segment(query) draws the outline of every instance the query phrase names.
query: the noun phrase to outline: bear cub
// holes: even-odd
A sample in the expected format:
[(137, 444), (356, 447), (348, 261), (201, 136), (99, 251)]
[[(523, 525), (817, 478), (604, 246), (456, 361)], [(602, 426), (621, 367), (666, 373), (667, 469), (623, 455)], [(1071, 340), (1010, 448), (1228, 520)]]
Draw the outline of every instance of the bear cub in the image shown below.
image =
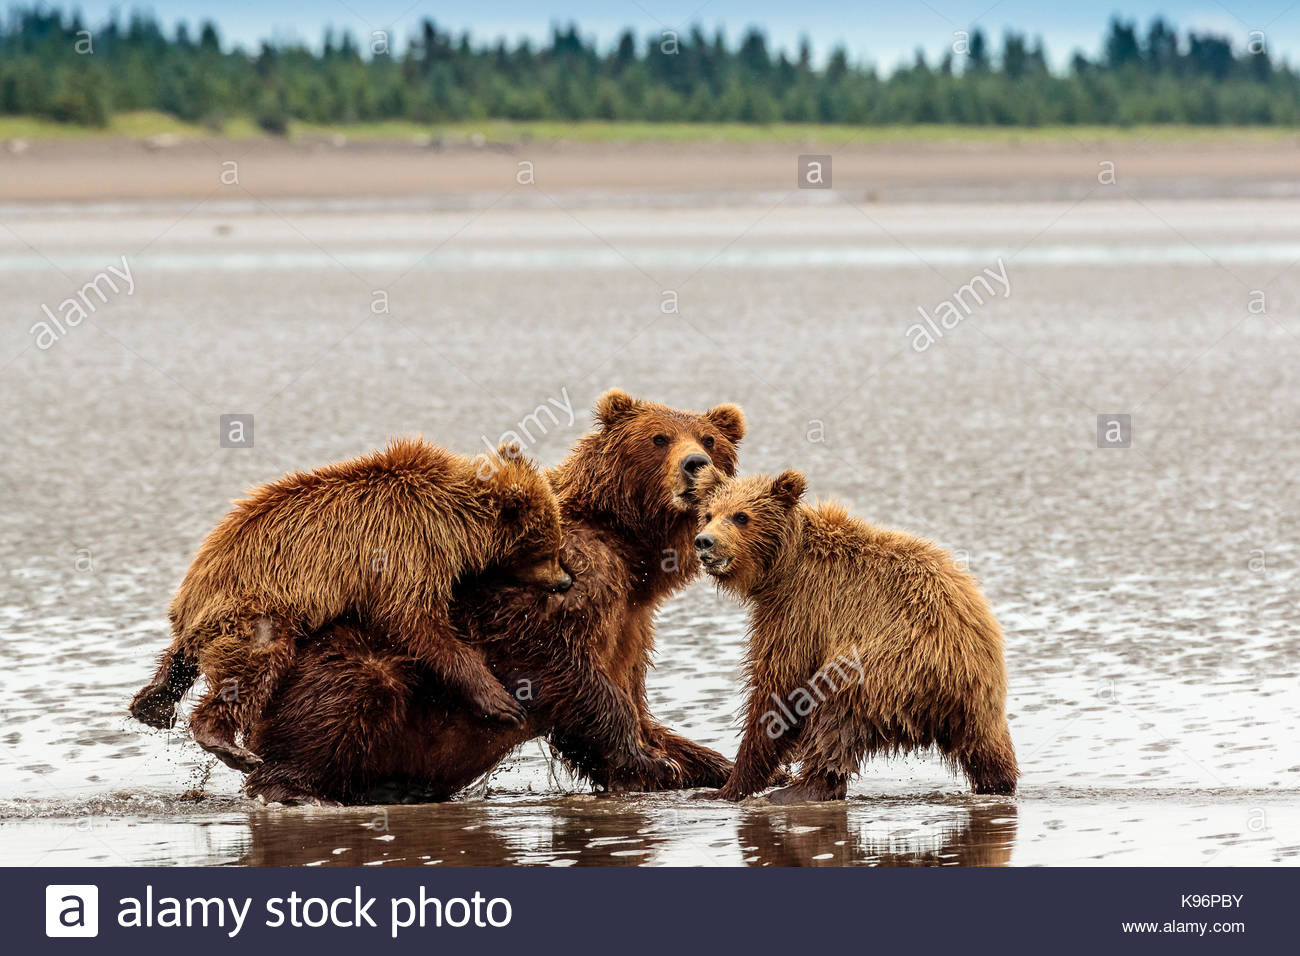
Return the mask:
[(459, 640), (448, 619), (453, 587), (462, 576), (492, 571), (524, 584), (565, 591), (572, 581), (559, 562), (561, 526), (557, 500), (544, 474), (513, 445), (473, 458), (457, 455), (419, 439), (397, 439), (385, 449), (303, 473), (297, 471), (251, 490), (203, 541), (169, 609), (173, 638), (153, 680), (132, 699), (131, 714), (154, 727), (172, 726), (177, 702), (202, 672), (210, 688), (191, 716), (190, 729), (197, 743), (235, 769), (249, 771), (262, 759), (236, 742), (236, 734), (247, 735), (294, 659), (295, 640), (347, 615), (393, 635), (408, 652), (487, 717), (522, 723), (523, 710), (492, 674), (479, 650)]
[(775, 803), (844, 799), (850, 777), (867, 757), (936, 747), (949, 763), (963, 770), (976, 793), (1011, 794), (1019, 773), (1005, 714), (1006, 680), (1001, 631), (975, 581), (941, 548), (902, 532), (871, 526), (837, 503), (805, 504), (805, 476), (791, 469), (776, 477), (727, 478), (714, 472), (705, 481), (696, 551), (705, 572), (752, 609), (745, 665), (749, 693), (742, 741), (729, 782), (707, 796), (737, 801), (767, 788), (782, 765), (798, 759), (801, 771), (793, 784), (769, 795)]

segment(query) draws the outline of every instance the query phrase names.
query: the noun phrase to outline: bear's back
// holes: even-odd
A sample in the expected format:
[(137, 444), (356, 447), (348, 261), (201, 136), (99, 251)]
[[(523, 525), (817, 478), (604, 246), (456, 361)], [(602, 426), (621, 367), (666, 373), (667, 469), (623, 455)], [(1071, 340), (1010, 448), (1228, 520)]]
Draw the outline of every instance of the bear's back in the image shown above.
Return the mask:
[(939, 630), (950, 632), (954, 626), (1000, 649), (1001, 634), (973, 577), (958, 564), (951, 553), (933, 542), (899, 530), (876, 526), (852, 514), (839, 502), (821, 502), (814, 506), (802, 506), (804, 528), (798, 592), (817, 602), (817, 608), (802, 611), (806, 620), (825, 620), (833, 633), (828, 642), (833, 646), (867, 637), (905, 642), (927, 639)]
[(471, 460), (419, 439), (401, 438), (392, 440), (386, 448), (307, 471), (294, 471), (250, 490), (246, 498), (236, 501), (231, 517), (243, 522), (289, 511), (296, 523), (317, 509), (327, 509), (331, 518), (338, 521), (351, 508), (364, 509), (367, 503), (382, 500), (408, 508), (423, 508), (449, 512), (472, 503), (478, 487)]

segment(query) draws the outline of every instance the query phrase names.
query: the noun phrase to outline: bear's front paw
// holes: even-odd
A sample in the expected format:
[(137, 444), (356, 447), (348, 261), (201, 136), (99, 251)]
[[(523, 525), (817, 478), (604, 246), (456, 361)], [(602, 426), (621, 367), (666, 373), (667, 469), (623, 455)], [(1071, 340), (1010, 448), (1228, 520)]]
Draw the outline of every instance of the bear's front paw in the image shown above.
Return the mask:
[(661, 751), (648, 749), (637, 748), (624, 753), (616, 765), (617, 769), (642, 781), (644, 785), (664, 786), (675, 782), (681, 776), (681, 765)]
[(521, 703), (499, 685), (494, 685), (473, 696), (472, 704), (487, 718), (516, 726), (522, 726), (526, 719), (526, 713)]
[(732, 762), (716, 754), (710, 754), (706, 760), (697, 760), (692, 768), (685, 773), (684, 786), (692, 788), (722, 788), (731, 777), (734, 769)]
[(725, 786), (719, 789), (708, 791), (698, 792), (691, 795), (690, 799), (705, 800), (716, 800), (734, 802), (738, 802), (745, 799), (748, 795), (736, 789)]
[(688, 799), (701, 801), (706, 800), (717, 800), (721, 799), (719, 790), (705, 790), (695, 792), (690, 794)]
[(144, 688), (135, 695), (129, 706), (129, 711), (134, 718), (147, 725), (159, 729), (170, 729), (176, 724), (175, 702), (165, 683), (154, 683)]

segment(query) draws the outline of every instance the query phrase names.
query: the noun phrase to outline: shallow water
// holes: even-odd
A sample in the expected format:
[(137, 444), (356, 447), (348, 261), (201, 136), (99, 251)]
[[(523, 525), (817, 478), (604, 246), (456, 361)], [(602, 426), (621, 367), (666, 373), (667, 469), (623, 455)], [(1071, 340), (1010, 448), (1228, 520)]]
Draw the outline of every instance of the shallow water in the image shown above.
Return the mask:
[[(716, 208), (481, 208), (413, 215), (359, 205), (346, 212), (231, 205), (6, 209), (0, 237), (0, 366), (10, 442), (0, 461), (5, 582), (0, 613), (0, 834), (7, 863), (811, 864), (1295, 863), (1300, 857), (1300, 625), (1296, 564), (1300, 319), (1300, 202), (1259, 200), (887, 205), (805, 204), (794, 199)], [(689, 408), (735, 400), (749, 415), (743, 470), (804, 469), (814, 494), (843, 497), (867, 518), (936, 538), (960, 554), (981, 581), (1006, 631), (1011, 726), (1025, 777), (1016, 800), (976, 798), (934, 758), (873, 762), (840, 807), (722, 807), (677, 796), (593, 796), (548, 766), (539, 743), (528, 744), (471, 796), (446, 806), (343, 810), (262, 808), (238, 798), (238, 775), (209, 763), (190, 742), (135, 725), (123, 709), (166, 640), (165, 606), (197, 542), (236, 494), (257, 480), (375, 447), (391, 433), (417, 431), (466, 451), (495, 441), (551, 398), (576, 410), (530, 430), (530, 451), (549, 464), (589, 425), (585, 408), (611, 384)], [(651, 706), (673, 728), (733, 754), (744, 613), (702, 582), (673, 600), (662, 615)], [(1012, 291), (988, 300), (920, 352), (908, 327), (1001, 257)], [(125, 254), (135, 282), (41, 350), (31, 326)], [(1097, 414), (1132, 414), (1133, 448), (1097, 449)], [(220, 448), (218, 419), (229, 412), (255, 415), (253, 448)], [(678, 314), (664, 314), (665, 289), (677, 292)], [(387, 290), (390, 311), (375, 315), (376, 290)]]

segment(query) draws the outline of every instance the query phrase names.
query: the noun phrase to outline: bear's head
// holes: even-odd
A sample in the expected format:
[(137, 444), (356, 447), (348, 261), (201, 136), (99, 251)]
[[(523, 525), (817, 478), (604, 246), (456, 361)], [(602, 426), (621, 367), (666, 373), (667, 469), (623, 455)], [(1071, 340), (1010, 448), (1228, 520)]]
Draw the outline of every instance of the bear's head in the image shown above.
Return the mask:
[(584, 513), (611, 519), (625, 528), (654, 532), (683, 522), (691, 531), (697, 509), (696, 486), (698, 478), (711, 466), (725, 475), (735, 474), (736, 448), (745, 433), (745, 417), (737, 405), (722, 404), (700, 414), (633, 397), (620, 389), (609, 390), (599, 398), (594, 409), (598, 429), (580, 439), (573, 454), (556, 472), (556, 487), (562, 498), (578, 503)]
[(799, 525), (799, 506), (807, 482), (800, 472), (789, 469), (776, 477), (759, 475), (736, 479), (711, 470), (700, 479), (700, 529), (694, 541), (697, 556), (704, 570), (726, 589), (741, 596), (748, 596), (758, 587), (783, 553)]
[(486, 498), (496, 520), (497, 536), (492, 549), (496, 557), (494, 564), (517, 583), (535, 585), (552, 591), (566, 591), (572, 583), (571, 577), (560, 564), (559, 551), (562, 539), (562, 529), (558, 501), (548, 480), (533, 460), (526, 457), (517, 443), (502, 443), (494, 453), (480, 455), (477, 473), (485, 488)]

